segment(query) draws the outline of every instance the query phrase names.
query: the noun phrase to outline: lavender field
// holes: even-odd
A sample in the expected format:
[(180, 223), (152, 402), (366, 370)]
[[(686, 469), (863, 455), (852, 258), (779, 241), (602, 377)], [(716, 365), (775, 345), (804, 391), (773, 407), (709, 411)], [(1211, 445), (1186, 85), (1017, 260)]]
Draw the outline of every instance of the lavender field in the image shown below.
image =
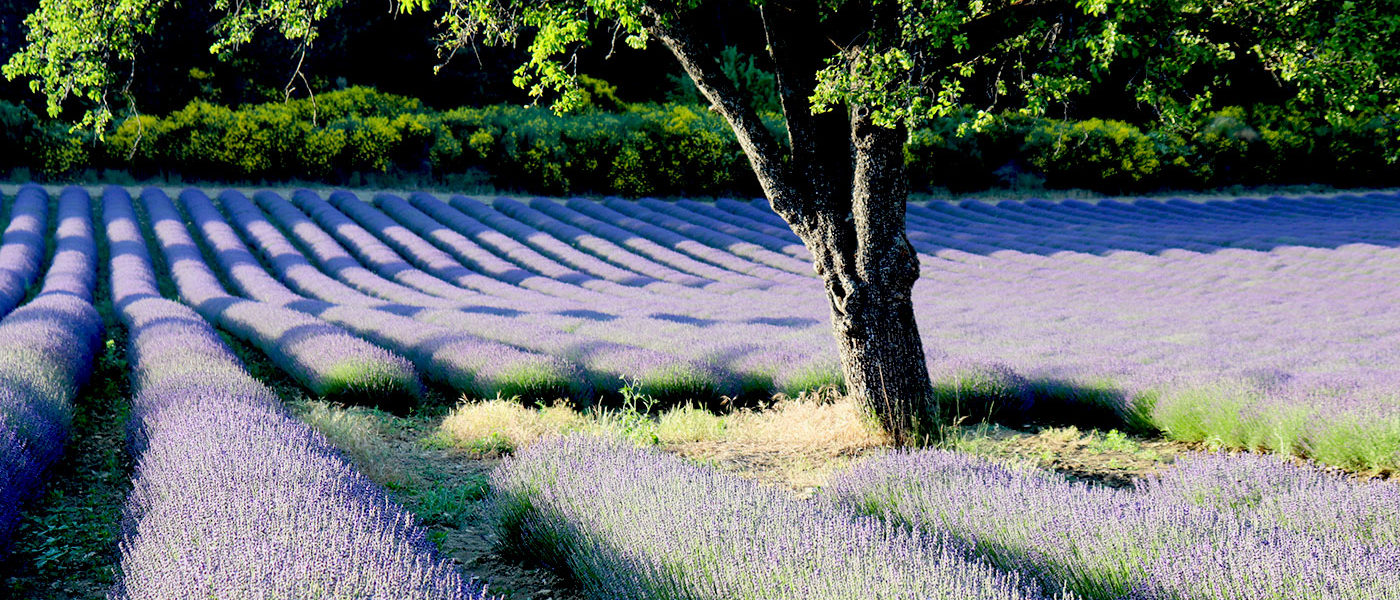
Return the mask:
[[(1191, 449), (1264, 451), (1279, 457), (1193, 454), (1129, 489), (1108, 489), (944, 450), (903, 450), (860, 462), (805, 499), (632, 444), (580, 435), (546, 441), (509, 456), (491, 473), (487, 501), (503, 552), (568, 575), (584, 596), (596, 598), (864, 598), (877, 588), (887, 598), (1400, 598), (1400, 517), (1394, 484), (1351, 479), (1400, 469), (1400, 193), (1368, 193), (1310, 197), (910, 203), (907, 236), (922, 260), (914, 301), (941, 410), (964, 423), (1098, 427), (1191, 444)], [(475, 198), (454, 196), (217, 190), (24, 188), (4, 199), (0, 289), (0, 553), (65, 447), (103, 338), (123, 340), (131, 408), (123, 442), (133, 462), (113, 558), (109, 598), (486, 598), (494, 592), (442, 555), (422, 523), (332, 440), (297, 418), (243, 357), (259, 357), (309, 397), (409, 414), (428, 398), (517, 398), (528, 405), (564, 399), (583, 410), (627, 402), (716, 407), (840, 387), (841, 374), (823, 290), (804, 247), (764, 202)], [(1282, 457), (1310, 459), (1351, 474), (1330, 474)]]

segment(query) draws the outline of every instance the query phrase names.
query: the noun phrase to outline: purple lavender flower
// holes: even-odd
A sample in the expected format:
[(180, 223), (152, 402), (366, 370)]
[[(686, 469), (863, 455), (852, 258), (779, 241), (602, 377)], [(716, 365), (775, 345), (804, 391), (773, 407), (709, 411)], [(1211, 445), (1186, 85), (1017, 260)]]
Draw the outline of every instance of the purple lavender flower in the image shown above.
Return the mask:
[[(45, 472), (60, 456), (67, 440), (73, 415), (72, 401), (90, 376), (92, 360), (101, 342), (104, 326), (92, 302), (96, 265), (96, 250), (88, 195), (79, 188), (64, 189), (58, 200), (55, 254), (38, 295), (0, 320), (0, 555), (5, 555), (21, 503), (31, 498), (41, 485)], [(47, 210), (47, 196), (28, 187), (25, 196), (42, 198)], [(18, 228), (26, 227), (21, 217)]]
[(918, 599), (1045, 598), (1035, 585), (1017, 575), (964, 556), (966, 548), (945, 535), (910, 531), (852, 514), (826, 502), (794, 500), (781, 491), (685, 462), (678, 457), (617, 442), (578, 435), (537, 444), (503, 461), (491, 477), (496, 529), (506, 549), (572, 575), (590, 595), (600, 598), (637, 599), (854, 599), (861, 598)]
[(381, 489), (356, 472), (323, 437), (283, 412), (273, 392), (250, 377), (208, 323), (190, 308), (155, 294), (156, 279), (126, 192), (110, 187), (104, 194), (104, 218), (111, 245), (112, 281), (120, 318), (128, 330), (129, 358), (134, 368), (133, 443), (138, 458), (134, 487), (126, 507), (120, 545), (119, 578), (111, 597), (118, 600), (151, 599), (309, 597), (324, 598), (485, 599), (485, 589), (464, 579), (434, 548), (411, 515), (393, 503)]
[[(171, 201), (158, 190), (148, 189), (141, 196), (150, 221), (155, 240), (164, 255), (181, 298), (205, 317), (236, 336), (258, 347), (281, 368), (313, 392), (323, 396), (344, 395), (396, 402), (403, 398), (415, 399), (422, 394), (421, 383), (411, 363), (399, 356), (356, 337), (336, 326), (301, 312), (230, 295), (209, 267)], [(110, 205), (118, 202), (115, 196), (108, 199)]]
[(579, 388), (581, 382), (576, 368), (556, 358), (525, 351), (412, 319), (386, 310), (376, 310), (355, 305), (339, 305), (307, 298), (292, 291), (267, 272), (221, 215), (210, 199), (198, 191), (188, 190), (180, 196), (194, 227), (226, 275), (241, 292), (253, 299), (283, 306), (321, 318), (409, 358), (424, 374), (441, 383), (474, 397), (522, 396), (528, 399), (548, 401), (563, 396), (584, 396), (588, 391)]
[(1400, 546), (1394, 543), (1400, 520), (1393, 509), (1394, 491), (1355, 483), (1270, 459), (1241, 460), (1234, 457), (1188, 457), (1182, 466), (1133, 490), (1118, 490), (1068, 482), (1040, 470), (1006, 466), (985, 459), (943, 451), (900, 452), (863, 462), (836, 477), (823, 494), (838, 505), (932, 534), (946, 534), (962, 541), (995, 565), (1034, 575), (1048, 589), (1072, 592), (1083, 598), (1175, 599), (1180, 598), (1240, 599), (1337, 598), (1364, 600), (1398, 597), (1400, 582), (1392, 575), (1400, 562)]
[(0, 240), (0, 319), (24, 300), (28, 289), (38, 277), (44, 259), (48, 204), (48, 197), (42, 188), (32, 185), (27, 185), (20, 188), (12, 204), (10, 219)]

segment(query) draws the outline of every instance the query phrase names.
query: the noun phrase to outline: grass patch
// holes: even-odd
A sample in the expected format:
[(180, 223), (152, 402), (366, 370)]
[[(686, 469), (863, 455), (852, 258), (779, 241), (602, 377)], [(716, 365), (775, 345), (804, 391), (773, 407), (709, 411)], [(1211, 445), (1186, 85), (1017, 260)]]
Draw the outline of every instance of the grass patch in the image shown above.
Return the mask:
[(1153, 472), (1173, 462), (1175, 455), (1185, 450), (1181, 445), (1158, 438), (1140, 437), (1115, 429), (1106, 430), (1082, 429), (1074, 426), (1021, 430), (983, 423), (977, 425), (954, 428), (936, 445), (940, 448), (988, 457), (1012, 463), (1055, 471), (1071, 479), (1119, 487), (1130, 486), (1134, 479)]
[(528, 407), (512, 400), (500, 399), (462, 404), (448, 414), (427, 441), (433, 447), (458, 449), (481, 455), (507, 454), (541, 441), (579, 431), (629, 439), (640, 445), (671, 446), (700, 443), (734, 443), (770, 446), (796, 452), (816, 451), (840, 453), (887, 445), (891, 441), (851, 398), (807, 395), (794, 399), (780, 396), (767, 408), (741, 409), (721, 416), (689, 403), (653, 412), (635, 397), (622, 409), (597, 408), (583, 412), (563, 404)]

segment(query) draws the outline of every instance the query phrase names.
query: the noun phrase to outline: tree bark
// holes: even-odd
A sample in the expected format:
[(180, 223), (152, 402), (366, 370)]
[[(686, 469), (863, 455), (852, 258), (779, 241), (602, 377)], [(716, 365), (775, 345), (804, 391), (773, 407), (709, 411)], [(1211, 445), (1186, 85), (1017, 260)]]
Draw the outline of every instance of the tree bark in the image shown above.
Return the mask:
[(913, 443), (928, 435), (938, 413), (912, 305), (912, 288), (919, 275), (918, 259), (904, 232), (907, 189), (903, 157), (906, 129), (881, 127), (871, 122), (868, 106), (813, 115), (809, 104), (824, 54), (818, 46), (825, 42), (827, 55), (838, 47), (814, 33), (820, 26), (807, 0), (765, 4), (763, 14), (785, 114), (789, 143), (785, 149), (719, 69), (716, 50), (689, 30), (663, 24), (658, 14), (650, 31), (670, 49), (704, 95), (735, 132), (774, 210), (783, 217), (812, 253), (815, 273), (823, 280), (829, 302), (833, 332), (839, 345), (847, 392), (873, 413), (898, 444)]

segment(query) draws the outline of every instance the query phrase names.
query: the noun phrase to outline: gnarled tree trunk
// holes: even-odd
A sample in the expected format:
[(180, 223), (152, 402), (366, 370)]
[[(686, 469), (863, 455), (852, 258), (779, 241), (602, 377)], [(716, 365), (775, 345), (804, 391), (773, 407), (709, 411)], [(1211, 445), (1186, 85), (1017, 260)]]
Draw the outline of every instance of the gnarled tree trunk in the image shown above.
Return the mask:
[(919, 273), (918, 259), (905, 234), (907, 188), (903, 158), (906, 129), (876, 126), (868, 107), (852, 106), (815, 115), (809, 103), (825, 58), (834, 48), (815, 33), (822, 29), (808, 0), (766, 3), (763, 12), (786, 121), (789, 145), (782, 146), (719, 68), (715, 52), (692, 31), (658, 25), (664, 20), (656, 18), (650, 31), (669, 48), (716, 110), (732, 126), (774, 210), (783, 217), (812, 253), (815, 271), (825, 283), (848, 392), (864, 404), (899, 443), (913, 442), (925, 434), (937, 412), (910, 294)]

